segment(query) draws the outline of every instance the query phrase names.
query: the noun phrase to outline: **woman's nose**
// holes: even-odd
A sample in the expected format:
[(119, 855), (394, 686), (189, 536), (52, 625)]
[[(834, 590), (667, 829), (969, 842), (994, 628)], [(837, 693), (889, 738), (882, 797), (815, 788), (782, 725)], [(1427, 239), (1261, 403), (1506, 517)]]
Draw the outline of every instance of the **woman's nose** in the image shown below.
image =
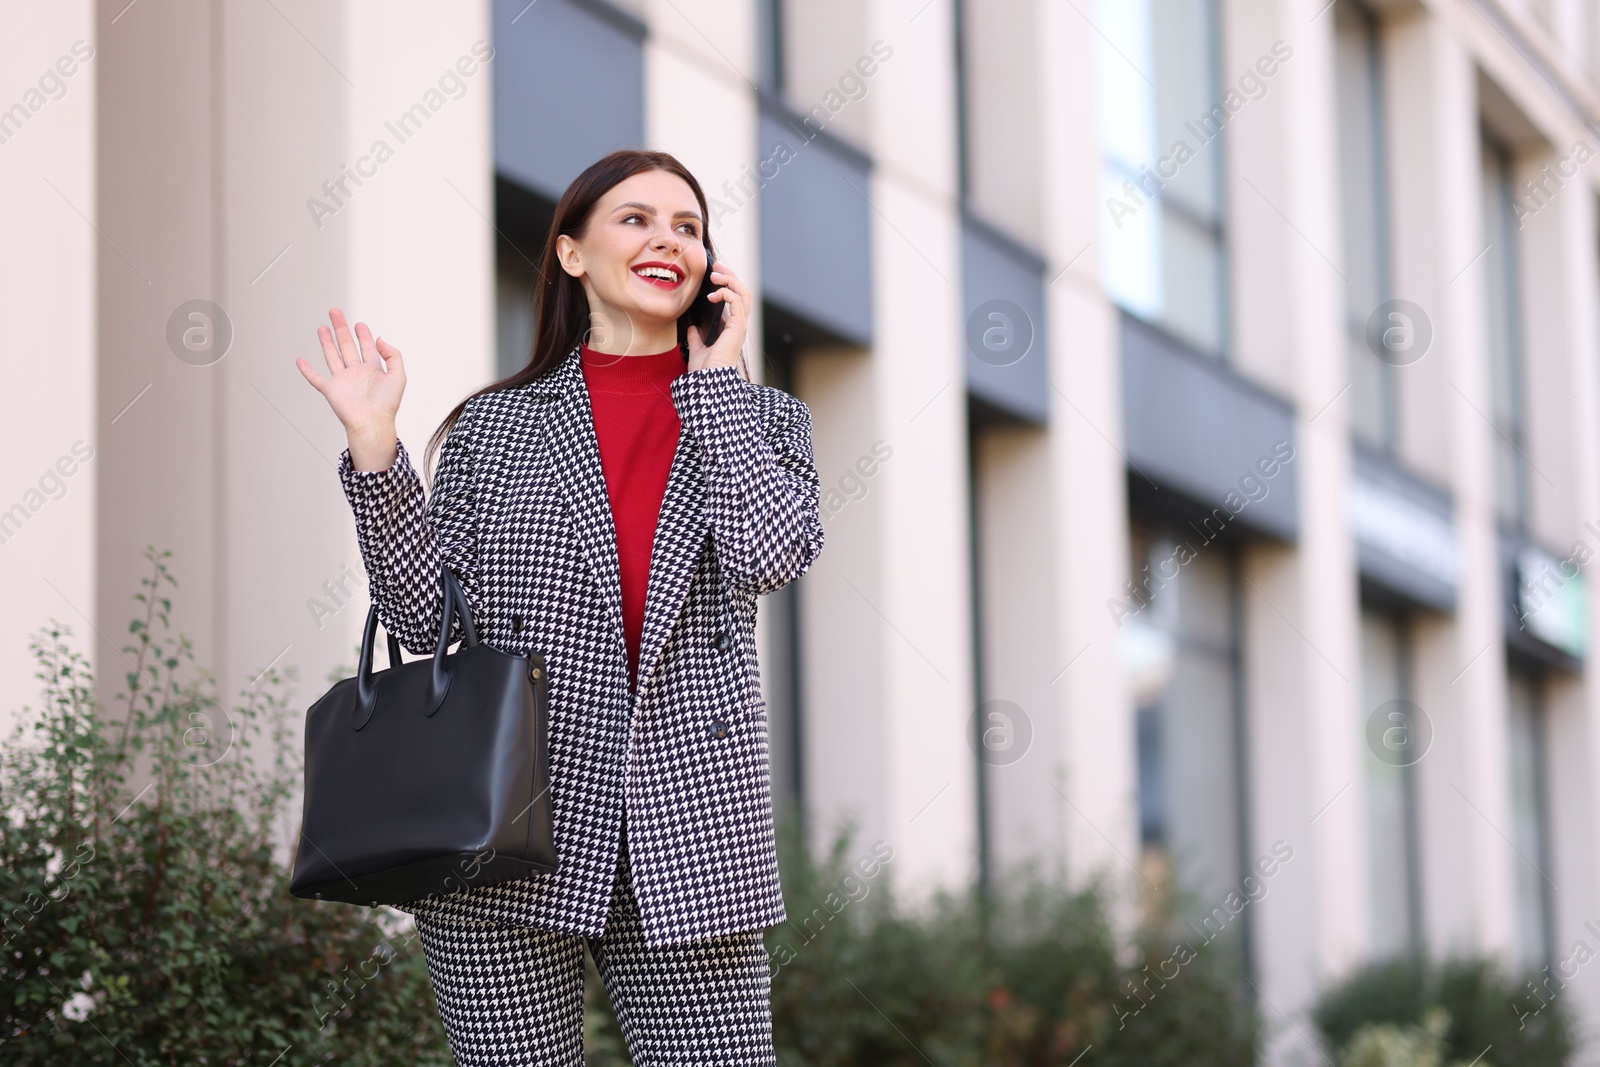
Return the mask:
[(658, 231), (654, 238), (653, 247), (675, 250), (679, 249), (679, 235), (669, 228), (663, 231)]

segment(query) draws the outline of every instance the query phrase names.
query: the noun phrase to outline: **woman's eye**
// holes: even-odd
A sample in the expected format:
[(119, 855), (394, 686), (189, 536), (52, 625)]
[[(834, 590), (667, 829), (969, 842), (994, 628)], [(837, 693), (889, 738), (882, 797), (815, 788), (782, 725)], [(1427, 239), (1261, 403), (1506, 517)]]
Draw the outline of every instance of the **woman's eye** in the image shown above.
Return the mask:
[[(698, 238), (698, 229), (695, 223), (686, 222), (681, 224), (679, 228), (692, 238)], [(645, 216), (636, 212), (630, 213), (622, 217), (621, 221), (625, 223), (635, 220), (643, 220)]]

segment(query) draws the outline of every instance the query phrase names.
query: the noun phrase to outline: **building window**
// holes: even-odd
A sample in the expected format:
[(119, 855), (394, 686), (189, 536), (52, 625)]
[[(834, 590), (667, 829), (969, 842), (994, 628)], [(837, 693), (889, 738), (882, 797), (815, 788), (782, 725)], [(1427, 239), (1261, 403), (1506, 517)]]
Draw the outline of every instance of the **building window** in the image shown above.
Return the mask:
[(782, 0), (757, 0), (756, 7), (758, 62), (758, 79), (761, 92), (780, 99), (784, 91), (783, 48), (782, 24), (783, 20)]
[(1213, 0), (1100, 0), (1096, 7), (1096, 106), (1103, 155), (1101, 229), (1102, 276), (1110, 296), (1130, 313), (1162, 327), (1204, 354), (1222, 359), (1226, 346), (1224, 247), (1221, 137), (1230, 113), (1220, 104), (1216, 71), (1216, 17)]
[(525, 368), (530, 363), (537, 322), (540, 261), (555, 209), (555, 202), (535, 192), (520, 181), (497, 172), (495, 179), (495, 252), (496, 378), (504, 378)]
[(1369, 948), (1375, 959), (1405, 955), (1420, 956), (1421, 936), (1415, 761), (1420, 754), (1417, 719), (1410, 704), (1410, 653), (1405, 619), (1369, 609), (1361, 612), (1361, 690), (1360, 725), (1367, 740), (1364, 774), (1368, 850)]
[(1379, 29), (1371, 14), (1348, 0), (1335, 4), (1339, 152), (1345, 273), (1347, 277), (1346, 338), (1352, 384), (1351, 429), (1357, 440), (1382, 453), (1393, 453), (1397, 437), (1396, 367), (1375, 354), (1367, 339), (1367, 321), (1391, 293), (1387, 219), (1388, 215)]
[(969, 95), (972, 89), (967, 51), (971, 47), (965, 30), (966, 14), (964, 0), (951, 0), (953, 56), (956, 183), (958, 197), (964, 204), (970, 201), (972, 194), (971, 160), (973, 133), (971, 126)]
[(1529, 481), (1525, 437), (1523, 361), (1520, 338), (1520, 287), (1516, 259), (1517, 248), (1511, 165), (1508, 152), (1485, 131), (1482, 144), (1482, 183), (1486, 273), (1487, 339), (1491, 382), (1489, 414), (1495, 430), (1493, 437), (1496, 511), (1503, 521), (1519, 530), (1525, 526), (1529, 510)]
[(1142, 864), (1151, 884), (1183, 890), (1196, 911), (1178, 913), (1208, 937), (1221, 935), (1212, 912), (1238, 885), (1244, 862), (1243, 726), (1240, 699), (1236, 556), (1228, 546), (1216, 544), (1180, 553), (1180, 532), (1134, 523), (1131, 566), (1140, 609), (1124, 621), (1120, 640), (1137, 703), (1137, 746)]
[(504, 378), (527, 366), (531, 358), (535, 319), (533, 297), (532, 273), (522, 259), (502, 241), (496, 259), (496, 307), (497, 327), (496, 378)]
[(1527, 971), (1536, 971), (1555, 960), (1552, 920), (1548, 798), (1544, 711), (1539, 676), (1525, 669), (1511, 667), (1507, 674), (1508, 748), (1510, 758), (1511, 838), (1516, 854), (1514, 880), (1520, 962)]

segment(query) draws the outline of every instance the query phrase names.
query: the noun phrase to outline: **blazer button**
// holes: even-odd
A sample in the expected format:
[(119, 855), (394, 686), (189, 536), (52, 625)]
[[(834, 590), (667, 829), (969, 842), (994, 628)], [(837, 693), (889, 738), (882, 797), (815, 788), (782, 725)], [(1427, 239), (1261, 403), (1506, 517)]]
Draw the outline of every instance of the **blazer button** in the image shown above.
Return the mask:
[(726, 652), (731, 646), (731, 639), (727, 633), (719, 631), (714, 635), (713, 644), (717, 651), (722, 652)]
[(715, 720), (712, 725), (712, 732), (714, 737), (721, 740), (727, 736), (729, 728), (727, 723), (721, 720)]
[(520, 633), (523, 628), (523, 617), (517, 613), (512, 616), (512, 625), (513, 633)]

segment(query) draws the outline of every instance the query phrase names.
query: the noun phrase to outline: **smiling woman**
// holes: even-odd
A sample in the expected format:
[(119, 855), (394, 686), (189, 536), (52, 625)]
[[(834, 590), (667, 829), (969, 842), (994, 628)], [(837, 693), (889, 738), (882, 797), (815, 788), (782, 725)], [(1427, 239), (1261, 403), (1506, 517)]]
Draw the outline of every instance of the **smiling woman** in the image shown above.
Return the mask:
[[(441, 567), (457, 576), (482, 642), (516, 654), (539, 652), (549, 668), (549, 792), (559, 870), (402, 903), (416, 918), (447, 1035), (460, 1063), (582, 1063), (583, 947), (593, 953), (634, 1060), (772, 1064), (770, 977), (761, 929), (783, 921), (755, 628), (757, 599), (800, 577), (821, 553), (823, 537), (807, 405), (739, 373), (753, 294), (713, 253), (703, 192), (694, 177), (667, 153), (622, 150), (602, 158), (577, 177), (558, 203), (538, 271), (538, 327), (526, 366), (457, 404), (429, 442), (440, 463), (429, 498), (393, 425), (406, 378), (402, 354), (358, 322), (353, 335), (339, 309), (318, 333), (330, 377), (297, 363), (344, 423), (350, 443), (338, 463), (380, 620), (407, 650), (430, 650), (441, 627)], [(450, 642), (464, 634), (460, 618), (451, 618)]]
[[(471, 399), (496, 391), (523, 388), (560, 364), (579, 339), (606, 353), (624, 355), (657, 352), (673, 344), (683, 353), (688, 371), (736, 365), (743, 379), (750, 379), (742, 348), (752, 299), (744, 284), (715, 259), (705, 196), (696, 178), (669, 153), (618, 150), (595, 162), (571, 183), (558, 203), (537, 271), (537, 326), (529, 359), (520, 370), (478, 391), (453, 409), (430, 438), (423, 460), (426, 468)], [(393, 456), (381, 447), (392, 428), (380, 422), (374, 435), (380, 443), (376, 456), (357, 455), (359, 468), (386, 466)], [(703, 324), (712, 312), (720, 312), (723, 332), (711, 345), (702, 344)], [(639, 276), (635, 270), (653, 265), (682, 275), (678, 284)], [(387, 360), (394, 349), (378, 338), (373, 351)], [(653, 253), (654, 241), (666, 239)], [(325, 352), (332, 339), (322, 339)]]
[(556, 251), (563, 271), (581, 280), (589, 309), (591, 341), (598, 347), (623, 356), (678, 346), (677, 321), (686, 311), (686, 298), (695, 292), (695, 284), (706, 277), (712, 255), (705, 236), (704, 204), (684, 181), (667, 171), (652, 170), (631, 176), (612, 188), (595, 208), (596, 224), (586, 229), (581, 241), (571, 234), (558, 234)]

